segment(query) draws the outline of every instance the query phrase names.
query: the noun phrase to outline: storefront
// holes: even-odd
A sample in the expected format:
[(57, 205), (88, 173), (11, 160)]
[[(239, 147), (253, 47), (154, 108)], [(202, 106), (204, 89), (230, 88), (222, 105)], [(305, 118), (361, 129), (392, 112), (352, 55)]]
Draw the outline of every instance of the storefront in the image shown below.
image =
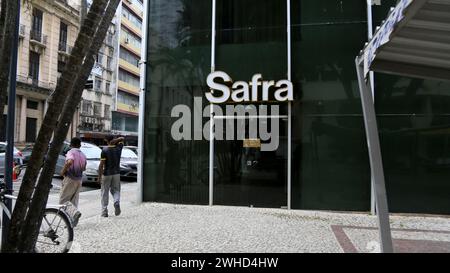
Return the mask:
[[(354, 60), (367, 38), (367, 21), (366, 1), (356, 0), (215, 0), (149, 0), (148, 6), (146, 67), (144, 107), (141, 113), (142, 159), (142, 196), (144, 201), (209, 205), (231, 205), (280, 208), (368, 211), (371, 205), (370, 169)], [(450, 213), (450, 84), (441, 82), (411, 79), (393, 76), (375, 75), (375, 96), (390, 212)], [(374, 25), (378, 25), (396, 1), (385, 1), (373, 8)], [(230, 90), (230, 96), (209, 108), (211, 89), (219, 90)], [(210, 138), (210, 124), (214, 124), (215, 138)], [(269, 149), (262, 148), (271, 143), (277, 144)], [(239, 135), (239, 128), (244, 128), (244, 133)], [(288, 94), (291, 83), (292, 99)]]

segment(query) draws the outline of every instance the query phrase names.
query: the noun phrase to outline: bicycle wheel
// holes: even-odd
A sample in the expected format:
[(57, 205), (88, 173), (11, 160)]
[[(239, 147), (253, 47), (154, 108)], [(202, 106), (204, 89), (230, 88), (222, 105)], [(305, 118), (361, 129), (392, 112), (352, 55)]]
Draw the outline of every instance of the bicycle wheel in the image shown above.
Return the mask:
[(36, 244), (36, 252), (41, 253), (65, 253), (69, 251), (73, 240), (73, 229), (67, 216), (64, 212), (55, 208), (46, 208), (44, 214)]

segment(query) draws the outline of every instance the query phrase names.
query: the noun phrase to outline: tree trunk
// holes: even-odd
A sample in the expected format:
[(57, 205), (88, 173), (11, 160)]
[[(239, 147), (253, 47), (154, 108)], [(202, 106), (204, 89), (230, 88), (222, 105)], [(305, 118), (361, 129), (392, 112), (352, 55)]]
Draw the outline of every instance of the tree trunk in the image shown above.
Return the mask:
[(19, 239), (21, 230), (23, 230), (23, 225), (34, 189), (37, 177), (54, 130), (56, 129), (58, 119), (65, 101), (73, 87), (74, 81), (82, 68), (82, 64), (92, 44), (92, 38), (97, 29), (102, 17), (108, 1), (106, 0), (94, 0), (78, 35), (72, 52), (54, 91), (53, 95), (49, 100), (49, 106), (43, 121), (28, 164), (23, 178), (18, 197), (12, 216), (7, 242), (3, 247), (3, 251), (8, 252), (15, 252), (19, 251)]
[(16, 0), (1, 0), (0, 23), (0, 68), (0, 128), (4, 128), (3, 119), (3, 115), (4, 109), (6, 102), (11, 65), (11, 58), (13, 46), (14, 35), (16, 28), (16, 16), (18, 12), (19, 7)]
[(88, 79), (94, 64), (94, 57), (98, 52), (102, 45), (120, 0), (110, 0), (107, 8), (97, 31), (93, 38), (92, 45), (86, 57), (81, 70), (77, 76), (69, 97), (67, 99), (60, 117), (58, 121), (58, 125), (54, 135), (53, 140), (48, 153), (48, 159), (45, 163), (36, 188), (25, 223), (24, 228), (21, 232), (22, 236), (19, 249), (25, 252), (29, 252), (33, 251), (37, 238), (44, 211), (46, 205), (55, 168), (59, 153), (62, 149), (63, 143), (67, 135), (70, 124), (77, 106), (81, 100), (86, 80)]

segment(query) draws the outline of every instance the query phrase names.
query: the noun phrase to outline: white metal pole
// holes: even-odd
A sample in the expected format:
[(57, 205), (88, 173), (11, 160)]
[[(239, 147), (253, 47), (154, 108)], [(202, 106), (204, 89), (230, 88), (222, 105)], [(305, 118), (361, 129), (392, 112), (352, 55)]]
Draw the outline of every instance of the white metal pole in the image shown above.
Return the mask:
[[(368, 41), (370, 41), (373, 36), (373, 31), (372, 10), (372, 0), (368, 0), (366, 1), (367, 5), (367, 19), (368, 37)], [(376, 213), (375, 195), (374, 190), (374, 183), (372, 175), (371, 176), (371, 194), (370, 205), (371, 209), (370, 210), (372, 215), (375, 215)], [(374, 104), (374, 97), (375, 99), (374, 92), (374, 72), (370, 70), (369, 74), (369, 78), (373, 102)]]
[(358, 78), (358, 82), (361, 99), (367, 143), (372, 178), (374, 189), (376, 204), (379, 233), (382, 252), (393, 253), (392, 238), (389, 219), (389, 212), (386, 191), (381, 151), (380, 147), (379, 134), (376, 118), (375, 109), (369, 86), (370, 82), (366, 82), (364, 78), (364, 69), (358, 56), (355, 61), (356, 69)]
[(139, 106), (138, 129), (138, 153), (139, 155), (137, 180), (138, 178), (137, 202), (139, 205), (143, 200), (143, 176), (144, 140), (144, 126), (145, 104), (145, 94), (146, 86), (145, 88), (146, 78), (147, 50), (148, 40), (148, 1), (144, 1), (143, 22), (143, 43), (141, 49), (140, 76), (140, 87)]
[[(288, 136), (287, 140), (288, 158), (287, 162), (288, 166), (287, 171), (287, 207), (289, 211), (291, 208), (291, 167), (292, 159), (291, 154), (292, 142), (291, 144), (292, 138), (291, 136), (292, 130), (291, 122), (292, 118), (291, 110), (292, 106), (292, 102), (290, 100), (288, 103)], [(287, 64), (288, 70), (287, 72), (288, 80), (291, 81), (291, 19), (290, 4), (290, 0), (287, 0), (287, 52), (288, 50), (287, 59)]]
[[(210, 149), (209, 156), (209, 205), (212, 206), (213, 204), (213, 192), (214, 170), (214, 139), (213, 128), (214, 124), (213, 111), (213, 104), (210, 104), (210, 142), (209, 151)], [(216, 25), (216, 0), (212, 0), (212, 16), (211, 39), (211, 72), (215, 72), (215, 47)]]

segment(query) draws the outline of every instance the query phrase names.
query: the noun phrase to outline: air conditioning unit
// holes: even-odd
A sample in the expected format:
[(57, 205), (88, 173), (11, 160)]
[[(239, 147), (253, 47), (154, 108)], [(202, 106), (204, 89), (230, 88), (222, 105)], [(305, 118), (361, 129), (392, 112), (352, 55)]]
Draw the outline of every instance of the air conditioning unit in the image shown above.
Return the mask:
[(124, 41), (125, 44), (129, 44), (129, 39), (127, 37)]

